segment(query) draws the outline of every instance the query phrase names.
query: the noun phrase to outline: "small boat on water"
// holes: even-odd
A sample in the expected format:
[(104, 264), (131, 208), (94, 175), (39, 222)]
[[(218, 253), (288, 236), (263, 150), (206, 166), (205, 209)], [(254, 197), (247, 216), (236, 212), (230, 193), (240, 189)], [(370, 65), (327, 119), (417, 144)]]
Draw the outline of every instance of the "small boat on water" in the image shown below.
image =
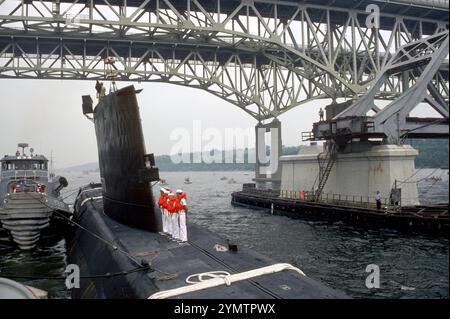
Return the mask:
[(192, 184), (192, 182), (191, 182), (189, 177), (188, 177), (186, 178), (185, 179), (184, 184)]
[(160, 185), (163, 186), (167, 186), (168, 184), (166, 180), (164, 179), (160, 179), (159, 182)]
[(68, 205), (64, 203), (60, 195), (60, 191), (69, 184), (64, 177), (49, 177), (48, 166), (48, 161), (45, 156), (33, 154), (34, 150), (30, 148), (30, 154), (25, 154), (29, 144), (21, 143), (15, 155), (6, 155), (0, 161), (1, 165), (0, 178), (0, 239), (5, 237), (11, 242), (17, 244), (21, 250), (30, 250), (35, 248), (39, 240), (45, 235), (45, 237), (65, 234), (61, 227), (68, 224), (61, 219), (53, 213), (58, 212), (65, 217), (70, 217), (71, 213)]
[(227, 180), (227, 177), (223, 177), (221, 178), (219, 179), (221, 180)]

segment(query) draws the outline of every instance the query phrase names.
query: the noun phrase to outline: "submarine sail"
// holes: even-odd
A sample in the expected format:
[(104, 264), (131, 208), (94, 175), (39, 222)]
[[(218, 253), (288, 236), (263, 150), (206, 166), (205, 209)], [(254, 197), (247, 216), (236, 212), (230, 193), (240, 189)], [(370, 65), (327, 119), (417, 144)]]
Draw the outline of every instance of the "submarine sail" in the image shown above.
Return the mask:
[(159, 180), (158, 169), (151, 166), (152, 162), (147, 160), (154, 157), (145, 153), (145, 145), (136, 95), (135, 86), (129, 86), (101, 98), (94, 112), (94, 121), (98, 147), (100, 172), (102, 181), (104, 208), (106, 214), (120, 223), (145, 230), (158, 231), (158, 224), (154, 208), (154, 200), (150, 182)]

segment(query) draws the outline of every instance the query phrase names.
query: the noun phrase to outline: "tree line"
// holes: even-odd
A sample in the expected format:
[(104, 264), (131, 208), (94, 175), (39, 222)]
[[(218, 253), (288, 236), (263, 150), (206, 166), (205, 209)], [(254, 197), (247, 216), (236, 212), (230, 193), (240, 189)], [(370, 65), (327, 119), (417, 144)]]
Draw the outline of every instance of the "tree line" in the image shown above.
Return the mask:
[[(416, 139), (412, 140), (407, 140), (404, 144), (409, 144), (419, 151), (419, 154), (416, 159), (416, 168), (448, 168), (449, 150), (449, 144), (447, 139)], [(157, 156), (155, 160), (158, 168), (162, 171), (255, 171), (255, 164), (247, 161), (249, 153), (255, 151), (246, 149), (244, 152), (246, 161), (243, 163), (193, 163), (194, 154), (190, 153), (191, 163), (173, 163), (170, 156), (168, 155)], [(283, 146), (282, 151), (283, 156), (298, 154), (301, 146)]]

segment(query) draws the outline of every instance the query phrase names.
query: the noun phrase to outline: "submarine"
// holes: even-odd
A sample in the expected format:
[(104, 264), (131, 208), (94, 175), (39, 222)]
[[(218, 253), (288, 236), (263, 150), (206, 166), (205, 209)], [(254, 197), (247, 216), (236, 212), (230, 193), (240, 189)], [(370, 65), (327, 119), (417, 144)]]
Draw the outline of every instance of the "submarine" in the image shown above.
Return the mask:
[(137, 97), (138, 91), (131, 85), (102, 96), (94, 109), (91, 96), (82, 96), (84, 115), (94, 123), (98, 148), (101, 183), (81, 187), (76, 198), (72, 220), (74, 230), (67, 240), (67, 263), (79, 266), (79, 284), (71, 290), (72, 298), (107, 299), (322, 299), (326, 298), (347, 299), (347, 295), (307, 276), (301, 269), (286, 263), (279, 263), (259, 253), (233, 242), (191, 222), (187, 224), (189, 239), (187, 243), (178, 243), (161, 234), (161, 212), (155, 201), (152, 188), (159, 180), (159, 172), (154, 160), (154, 155), (146, 153)]

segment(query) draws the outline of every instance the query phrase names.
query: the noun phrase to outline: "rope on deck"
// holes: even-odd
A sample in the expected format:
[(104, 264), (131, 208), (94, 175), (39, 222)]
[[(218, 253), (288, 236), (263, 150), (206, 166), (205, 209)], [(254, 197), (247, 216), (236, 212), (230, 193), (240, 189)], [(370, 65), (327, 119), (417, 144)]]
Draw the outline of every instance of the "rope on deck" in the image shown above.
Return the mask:
[[(168, 290), (158, 292), (148, 297), (148, 299), (164, 299), (198, 291), (219, 286), (225, 285), (229, 286), (233, 283), (265, 275), (268, 275), (288, 270), (294, 271), (304, 276), (306, 276), (304, 272), (298, 268), (286, 263), (279, 263), (273, 265), (231, 275), (230, 273), (223, 271), (206, 272), (189, 276), (186, 280), (190, 285)], [(195, 277), (199, 278), (197, 282), (191, 280)], [(204, 279), (204, 277), (209, 277), (210, 279)]]

